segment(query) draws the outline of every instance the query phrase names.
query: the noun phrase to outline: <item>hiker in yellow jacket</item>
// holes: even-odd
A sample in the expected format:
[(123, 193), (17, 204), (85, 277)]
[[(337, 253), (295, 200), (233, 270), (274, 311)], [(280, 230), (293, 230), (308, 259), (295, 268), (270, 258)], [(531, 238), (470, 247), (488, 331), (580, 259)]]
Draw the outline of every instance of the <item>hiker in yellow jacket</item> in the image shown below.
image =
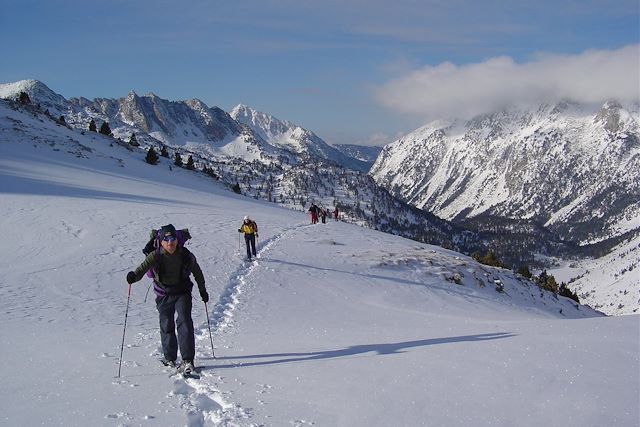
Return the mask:
[(249, 216), (245, 216), (242, 225), (237, 231), (244, 234), (247, 252), (247, 256), (248, 260), (252, 260), (252, 255), (256, 257), (256, 237), (258, 237), (258, 227), (256, 222), (249, 218)]

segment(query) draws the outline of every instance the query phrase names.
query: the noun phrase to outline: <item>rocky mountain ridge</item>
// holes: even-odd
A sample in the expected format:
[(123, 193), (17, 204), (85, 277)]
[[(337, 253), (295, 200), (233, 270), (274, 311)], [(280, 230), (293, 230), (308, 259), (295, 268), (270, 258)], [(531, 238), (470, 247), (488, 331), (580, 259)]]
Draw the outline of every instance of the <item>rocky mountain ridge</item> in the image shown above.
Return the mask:
[(376, 181), (398, 197), (422, 209), (430, 211), (443, 218), (482, 229), (497, 219), (539, 224), (563, 239), (583, 246), (618, 238), (638, 229), (638, 224), (633, 221), (640, 213), (640, 108), (638, 104), (625, 108), (611, 100), (595, 111), (576, 104), (566, 103), (542, 106), (536, 110), (509, 110), (476, 118), (467, 122), (433, 123), (416, 130), (384, 148), (370, 172)]
[(467, 232), (430, 214), (401, 202), (376, 185), (370, 177), (356, 168), (345, 167), (340, 161), (351, 165), (354, 161), (327, 144), (312, 133), (290, 122), (280, 120), (242, 105), (231, 111), (241, 122), (216, 107), (210, 108), (198, 100), (175, 102), (164, 100), (152, 94), (141, 97), (131, 91), (125, 98), (88, 100), (84, 98), (72, 98), (68, 101), (37, 81), (24, 81), (0, 86), (0, 97), (14, 99), (24, 90), (40, 108), (46, 107), (48, 116), (64, 115), (66, 126), (87, 133), (90, 120), (109, 122), (115, 140), (126, 146), (131, 134), (135, 134), (141, 149), (154, 148), (158, 153), (165, 147), (168, 153), (168, 159), (159, 158), (159, 164), (172, 167), (174, 155), (192, 158), (195, 171), (204, 171), (242, 194), (305, 211), (312, 202), (331, 210), (339, 206), (341, 219), (379, 230), (467, 252), (483, 248), (476, 234)]
[(328, 144), (314, 133), (291, 122), (278, 119), (266, 113), (258, 111), (246, 105), (239, 104), (230, 111), (230, 116), (238, 122), (247, 126), (266, 141), (275, 146), (293, 151), (297, 154), (306, 158), (322, 158), (336, 163), (345, 167), (363, 172), (368, 172), (368, 165), (363, 161), (348, 155)]

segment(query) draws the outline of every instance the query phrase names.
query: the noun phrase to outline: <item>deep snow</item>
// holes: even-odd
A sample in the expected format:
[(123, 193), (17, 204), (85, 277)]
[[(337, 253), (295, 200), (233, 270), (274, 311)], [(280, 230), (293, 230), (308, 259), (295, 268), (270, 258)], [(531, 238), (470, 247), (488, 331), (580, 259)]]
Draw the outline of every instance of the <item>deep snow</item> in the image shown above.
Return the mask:
[[(465, 255), (339, 222), (310, 226), (305, 215), (233, 194), (209, 179), (179, 169), (144, 164), (141, 153), (131, 153), (99, 135), (82, 135), (36, 119), (25, 125), (25, 117), (4, 109), (0, 125), (0, 214), (4, 243), (0, 252), (0, 302), (2, 378), (0, 393), (0, 425), (282, 426), (419, 426), (635, 426), (639, 424), (639, 316), (605, 317), (565, 299), (558, 299), (514, 277), (510, 272), (479, 265)], [(209, 306), (216, 358), (212, 356), (204, 305), (194, 297), (198, 365), (202, 366), (202, 380), (174, 378), (160, 363), (158, 322), (152, 295), (144, 302), (149, 278), (133, 286), (128, 316), (121, 378), (116, 378), (127, 296), (126, 272), (139, 265), (149, 228), (168, 223), (189, 228), (194, 237), (188, 245), (203, 267), (211, 300)], [(259, 259), (244, 262), (237, 229), (243, 214), (252, 215), (260, 225)], [(497, 279), (507, 292), (496, 292)]]

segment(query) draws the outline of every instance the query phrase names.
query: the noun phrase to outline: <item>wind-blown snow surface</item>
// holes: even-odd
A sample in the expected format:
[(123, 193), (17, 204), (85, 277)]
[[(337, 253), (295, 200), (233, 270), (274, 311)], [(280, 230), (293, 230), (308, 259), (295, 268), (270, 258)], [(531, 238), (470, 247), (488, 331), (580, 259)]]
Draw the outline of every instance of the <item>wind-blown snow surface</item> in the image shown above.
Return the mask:
[[(10, 426), (42, 425), (87, 426), (259, 426), (416, 426), (636, 426), (639, 422), (639, 316), (603, 317), (564, 298), (557, 299), (515, 278), (510, 272), (479, 265), (467, 257), (449, 251), (342, 223), (310, 225), (303, 214), (241, 197), (187, 171), (144, 164), (142, 158), (98, 135), (85, 136), (35, 120), (22, 128), (25, 116), (3, 111), (0, 126), (0, 214), (4, 244), (0, 250), (0, 356), (3, 363), (0, 397), (0, 424)], [(141, 249), (151, 227), (168, 223), (189, 228), (194, 237), (189, 245), (204, 270), (211, 299), (209, 309), (216, 358), (212, 357), (204, 305), (194, 297), (197, 356), (196, 364), (202, 367), (201, 380), (176, 378), (160, 365), (158, 322), (152, 296), (144, 302), (149, 278), (133, 285), (128, 315), (121, 377), (116, 379), (127, 297), (126, 273), (142, 261)], [(243, 261), (236, 230), (243, 215), (251, 214), (260, 225), (259, 258), (251, 264)], [(495, 292), (496, 279), (504, 285), (505, 293)]]

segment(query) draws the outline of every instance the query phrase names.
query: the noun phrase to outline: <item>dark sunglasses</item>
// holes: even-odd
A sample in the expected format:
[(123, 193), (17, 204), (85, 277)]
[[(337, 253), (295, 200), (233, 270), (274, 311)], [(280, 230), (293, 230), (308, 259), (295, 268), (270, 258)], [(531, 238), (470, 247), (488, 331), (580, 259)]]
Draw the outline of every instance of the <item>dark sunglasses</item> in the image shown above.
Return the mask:
[(177, 240), (177, 238), (173, 236), (165, 236), (163, 239), (163, 241), (169, 242), (173, 242), (173, 241)]

